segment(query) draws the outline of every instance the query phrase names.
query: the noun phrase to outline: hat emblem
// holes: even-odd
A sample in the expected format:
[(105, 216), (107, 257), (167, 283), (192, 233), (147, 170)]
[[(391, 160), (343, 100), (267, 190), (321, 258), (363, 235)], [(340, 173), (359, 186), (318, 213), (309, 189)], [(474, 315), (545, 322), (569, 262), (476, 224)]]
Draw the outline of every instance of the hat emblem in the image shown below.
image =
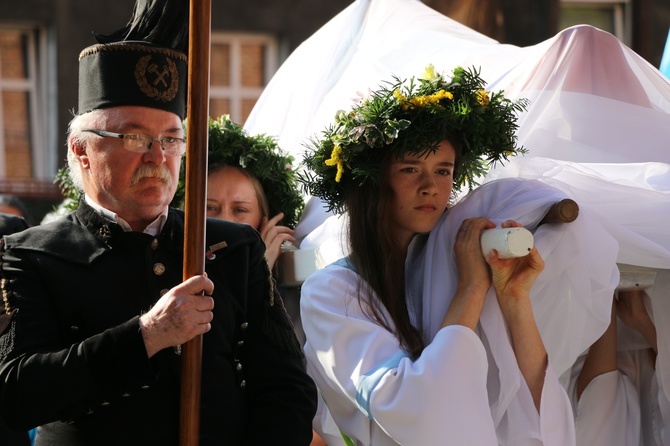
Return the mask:
[(137, 84), (142, 92), (149, 97), (166, 102), (173, 100), (177, 94), (179, 87), (179, 76), (176, 64), (169, 57), (165, 57), (165, 63), (162, 64), (152, 61), (152, 55), (144, 55), (138, 62), (135, 69), (135, 77)]

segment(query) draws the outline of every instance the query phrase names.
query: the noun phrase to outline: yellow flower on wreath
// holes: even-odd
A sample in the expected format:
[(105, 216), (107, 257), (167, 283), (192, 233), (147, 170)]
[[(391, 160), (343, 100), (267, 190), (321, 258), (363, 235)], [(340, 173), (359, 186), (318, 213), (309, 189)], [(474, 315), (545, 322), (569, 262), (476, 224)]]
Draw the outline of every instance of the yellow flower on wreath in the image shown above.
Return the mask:
[(476, 92), (476, 96), (478, 101), (482, 106), (486, 106), (489, 104), (490, 100), (488, 92), (484, 90), (479, 90)]
[(405, 95), (404, 96), (400, 90), (401, 89), (395, 89), (393, 92), (393, 96), (401, 103), (399, 104), (403, 104), (407, 102), (407, 99)]
[(394, 97), (398, 100), (402, 109), (407, 110), (411, 108), (423, 108), (434, 105), (438, 105), (441, 100), (446, 99), (453, 100), (453, 94), (443, 89), (433, 94), (424, 96), (419, 96), (408, 99), (405, 95), (404, 96), (398, 88), (393, 93)]
[(324, 161), (327, 166), (337, 166), (337, 171), (335, 181), (339, 183), (341, 179), (344, 172), (344, 161), (341, 156), (343, 151), (339, 145), (335, 145), (332, 150), (330, 159)]
[(424, 96), (420, 96), (410, 99), (411, 104), (416, 107), (425, 107), (438, 104), (442, 99), (446, 99), (453, 100), (453, 94), (443, 89), (435, 93), (430, 95)]
[(437, 79), (440, 77), (436, 72), (433, 64), (428, 64), (430, 65), (427, 65), (423, 74), (421, 78), (425, 80), (432, 81)]

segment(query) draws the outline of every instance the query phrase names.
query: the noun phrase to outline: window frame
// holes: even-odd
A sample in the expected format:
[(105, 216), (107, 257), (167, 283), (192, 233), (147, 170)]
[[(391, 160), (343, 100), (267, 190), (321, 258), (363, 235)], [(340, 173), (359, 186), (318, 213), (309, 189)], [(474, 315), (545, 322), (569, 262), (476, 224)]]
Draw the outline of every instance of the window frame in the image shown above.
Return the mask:
[[(257, 100), (261, 95), (266, 85), (279, 67), (279, 44), (276, 37), (270, 34), (264, 33), (232, 32), (221, 32), (213, 31), (211, 37), (211, 44), (225, 44), (230, 46), (230, 86), (220, 86), (210, 85), (209, 99), (224, 99), (229, 101), (230, 107), (230, 116), (233, 121), (242, 124), (246, 117), (242, 116), (243, 111), (242, 104), (244, 100), (252, 99)], [(264, 86), (254, 87), (243, 86), (241, 77), (242, 45), (259, 44), (265, 47), (263, 66), (264, 70), (263, 74)]]
[(632, 0), (561, 0), (561, 10), (566, 6), (577, 8), (582, 7), (595, 7), (601, 9), (612, 8), (614, 15), (614, 29), (611, 33), (628, 46), (632, 46)]
[[(30, 129), (31, 171), (31, 178), (6, 180), (7, 183), (17, 183), (13, 187), (19, 189), (16, 193), (21, 193), (21, 188), (31, 192), (35, 187), (42, 189), (37, 185), (46, 182), (52, 182), (57, 169), (56, 133), (57, 116), (54, 109), (56, 104), (53, 86), (55, 82), (55, 60), (50, 53), (47, 29), (43, 27), (32, 23), (22, 23), (2, 22), (0, 26), (0, 31), (18, 31), (27, 38), (25, 53), (28, 76), (24, 79), (3, 79), (0, 72), (0, 94), (5, 91), (20, 91), (28, 94), (29, 107), (28, 116)], [(4, 109), (0, 106), (0, 177), (7, 178), (8, 166), (6, 160), (6, 140), (4, 132)], [(35, 183), (32, 187), (29, 183)]]

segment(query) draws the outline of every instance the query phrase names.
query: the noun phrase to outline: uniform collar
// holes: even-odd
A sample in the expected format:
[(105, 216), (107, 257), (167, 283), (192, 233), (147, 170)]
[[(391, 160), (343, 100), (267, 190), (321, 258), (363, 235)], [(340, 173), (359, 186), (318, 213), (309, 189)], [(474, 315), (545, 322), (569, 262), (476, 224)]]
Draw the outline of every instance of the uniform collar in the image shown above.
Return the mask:
[[(122, 218), (112, 211), (103, 207), (97, 203), (89, 196), (85, 195), (86, 203), (105, 217), (115, 222), (126, 232), (132, 232), (130, 225)], [(142, 231), (143, 233), (156, 236), (160, 233), (167, 219), (168, 211), (168, 207), (166, 207), (160, 215)]]

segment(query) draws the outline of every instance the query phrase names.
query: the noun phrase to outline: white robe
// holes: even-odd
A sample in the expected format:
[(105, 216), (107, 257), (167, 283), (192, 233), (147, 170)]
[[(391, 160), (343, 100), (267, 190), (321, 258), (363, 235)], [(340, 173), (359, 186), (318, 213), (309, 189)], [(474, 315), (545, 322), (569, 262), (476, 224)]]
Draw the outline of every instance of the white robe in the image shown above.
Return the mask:
[[(487, 352), (480, 338), (471, 329), (456, 325), (439, 330), (419, 358), (413, 362), (399, 346), (397, 338), (374, 322), (361, 310), (357, 298), (358, 274), (347, 268), (334, 263), (309, 277), (303, 285), (301, 307), (307, 341), (305, 348), (309, 373), (314, 379), (338, 427), (358, 445), (440, 445), (446, 443), (457, 445), (545, 445), (568, 446), (575, 443), (571, 412), (567, 398), (552, 369), (548, 368), (542, 393), (542, 422), (536, 410), (529, 392), (518, 369), (513, 374), (517, 392), (501, 420), (494, 421), (487, 390), (488, 370)], [(325, 427), (316, 425), (317, 431), (322, 432)]]
[(366, 316), (359, 306), (357, 298), (358, 274), (342, 266), (331, 265), (310, 276), (302, 286), (301, 311), (307, 341), (305, 347), (308, 369), (339, 428), (358, 445), (440, 445), (446, 437), (455, 444), (474, 445), (497, 445), (486, 392), (487, 360), (483, 345), (473, 331), (462, 326), (447, 327), (439, 333), (417, 361), (411, 361), (398, 345), (398, 339)]

